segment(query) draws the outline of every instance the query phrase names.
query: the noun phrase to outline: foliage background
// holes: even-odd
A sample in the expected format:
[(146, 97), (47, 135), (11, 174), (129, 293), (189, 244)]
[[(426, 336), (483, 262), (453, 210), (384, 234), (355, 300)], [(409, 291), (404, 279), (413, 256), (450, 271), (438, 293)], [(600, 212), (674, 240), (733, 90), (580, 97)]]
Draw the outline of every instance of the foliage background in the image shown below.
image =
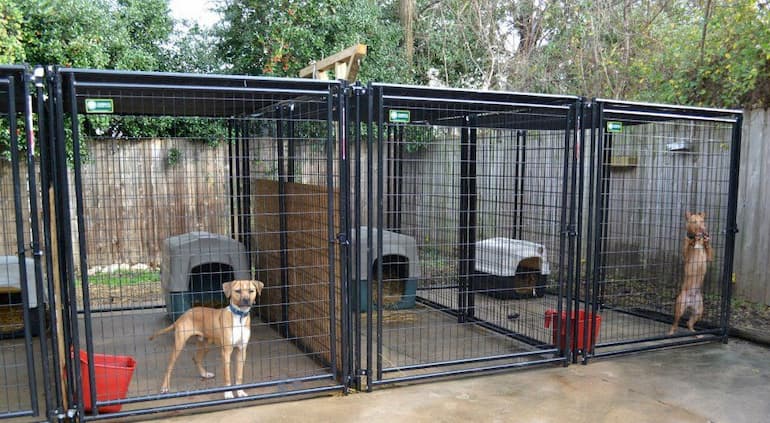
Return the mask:
[(359, 74), (360, 80), (553, 93), (730, 108), (768, 107), (770, 103), (770, 0), (255, 0), (212, 0), (221, 20), (211, 29), (172, 20), (167, 0), (0, 0), (0, 63), (56, 64), (73, 67), (294, 76), (302, 67), (360, 41), (370, 47)]

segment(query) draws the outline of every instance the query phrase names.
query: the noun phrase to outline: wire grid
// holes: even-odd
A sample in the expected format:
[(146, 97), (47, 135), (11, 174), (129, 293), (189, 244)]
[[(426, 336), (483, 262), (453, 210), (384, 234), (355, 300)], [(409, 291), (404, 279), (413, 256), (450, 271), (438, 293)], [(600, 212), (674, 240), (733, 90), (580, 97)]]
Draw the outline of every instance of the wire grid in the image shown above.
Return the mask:
[[(284, 112), (285, 96), (265, 92), (220, 94), (214, 99), (180, 88), (177, 92), (133, 93), (128, 88), (78, 94), (78, 102), (92, 97), (113, 99), (117, 107), (123, 102), (153, 111), (161, 101), (165, 108), (157, 118), (138, 115), (78, 115), (81, 129), (79, 169), (82, 175), (82, 236), (86, 243), (75, 250), (88, 258), (78, 259), (78, 305), (90, 307), (91, 338), (94, 353), (134, 357), (137, 362), (126, 398), (146, 401), (159, 397), (161, 381), (173, 347), (173, 335), (164, 335), (150, 342), (147, 338), (191, 306), (225, 307), (226, 303), (221, 284), (234, 279), (262, 279), (266, 286), (252, 313), (252, 324), (243, 384), (267, 384), (247, 391), (252, 395), (296, 390), (300, 385), (279, 386), (278, 382), (295, 378), (326, 376), (326, 381), (309, 382), (309, 386), (329, 384), (331, 370), (329, 261), (293, 260), (293, 256), (311, 257), (328, 252), (317, 249), (319, 244), (327, 248), (327, 139), (333, 122), (326, 120), (327, 98), (323, 96), (298, 99), (292, 102), (302, 110)], [(214, 346), (206, 359), (206, 369), (216, 377), (202, 380), (190, 359), (196, 346), (191, 340), (177, 361), (171, 380), (170, 394), (204, 393), (224, 387), (220, 354)], [(278, 204), (279, 192), (259, 192), (259, 180), (280, 180), (319, 185), (318, 194), (298, 198), (304, 209), (285, 211), (296, 215), (286, 228), (278, 227), (278, 210), (264, 207), (263, 203)], [(289, 238), (313, 239), (317, 241), (289, 244), (289, 270), (280, 260), (270, 259), (285, 252), (277, 245), (259, 243), (286, 232)], [(279, 174), (278, 146), (279, 132), (285, 160), (293, 162), (293, 175)], [(179, 239), (179, 235), (190, 235), (191, 241), (170, 249), (164, 257), (164, 242)], [(163, 277), (181, 278), (187, 286), (162, 288)], [(189, 269), (189, 275), (164, 275), (161, 270)], [(217, 118), (217, 111), (225, 105), (237, 115)], [(193, 103), (197, 116), (181, 116)], [(269, 313), (275, 307), (289, 310), (284, 316)], [(266, 220), (276, 224), (271, 229), (260, 226), (259, 222)], [(164, 266), (163, 260), (179, 264), (183, 267)], [(297, 218), (311, 222), (297, 227)], [(82, 286), (88, 286), (88, 296), (83, 298)], [(289, 291), (289, 298), (280, 298), (283, 290)], [(127, 404), (124, 409), (138, 408), (137, 404)], [(286, 270), (289, 281), (279, 279)], [(81, 331), (86, 328), (81, 314)]]
[[(725, 260), (725, 246), (733, 124), (711, 121), (682, 119), (657, 122), (636, 118), (613, 119), (622, 124), (622, 131), (605, 135), (601, 161), (606, 171), (600, 182), (604, 193), (599, 206), (605, 214), (601, 225), (599, 282), (596, 294), (601, 315), (600, 348), (603, 344), (641, 342), (667, 336), (683, 276), (683, 250), (686, 237), (685, 212), (704, 212), (714, 254), (703, 285), (704, 314), (697, 326), (699, 330), (718, 328), (722, 326), (724, 293), (723, 267)], [(687, 321), (686, 314), (679, 324)]]
[[(524, 121), (563, 119), (566, 127), (567, 111), (513, 111), (513, 107), (500, 106), (485, 112), (485, 125), (454, 126), (427, 125), (423, 122), (385, 125), (383, 219), (387, 230), (407, 237), (399, 239), (415, 243), (416, 257), (401, 257), (406, 262), (419, 260), (419, 278), (414, 292), (400, 292), (390, 289), (398, 276), (389, 278), (386, 265), (383, 269), (383, 319), (378, 369), (391, 377), (408, 376), (410, 369), (425, 374), (429, 366), (445, 364), (478, 366), (480, 361), (496, 360), (500, 363), (518, 363), (554, 356), (538, 352), (554, 346), (553, 328), (545, 328), (545, 311), (559, 308), (560, 285), (567, 279), (559, 261), (563, 203), (566, 130), (520, 130), (511, 124), (514, 118)], [(472, 116), (478, 112), (461, 106), (437, 106), (427, 102), (407, 108), (413, 117), (435, 113), (453, 116)], [(513, 271), (500, 275), (486, 275), (474, 268), (474, 260), (467, 255), (470, 248), (475, 249), (476, 261), (485, 258), (501, 261), (503, 266), (513, 266)], [(481, 242), (496, 238), (506, 240), (501, 253), (483, 249)], [(393, 309), (399, 296), (416, 296), (414, 308)], [(517, 267), (515, 252), (520, 242), (533, 243)], [(459, 230), (465, 220), (476, 234), (474, 239), (464, 239)], [(474, 135), (475, 139), (475, 157), (468, 157), (463, 152)], [(462, 187), (467, 183), (475, 183), (476, 201)], [(463, 216), (462, 209), (476, 209), (473, 217)], [(410, 251), (409, 245), (398, 245), (393, 250)], [(473, 167), (466, 175), (464, 164)], [(529, 257), (540, 253), (541, 259)], [(494, 278), (492, 285), (483, 282)]]
[[(16, 228), (20, 224), (29, 229), (29, 211), (26, 184), (26, 166), (21, 163), (13, 162), (8, 157), (0, 159), (0, 174), (2, 179), (0, 199), (0, 360), (2, 367), (0, 374), (0, 416), (32, 411), (32, 394), (30, 390), (30, 375), (34, 374), (28, 366), (28, 355), (39, 355), (34, 345), (26, 345), (24, 337), (24, 327), (29, 326), (34, 334), (33, 322), (25, 321), (23, 315), (24, 305), (21, 294), (22, 283), (29, 288), (34, 288), (34, 268), (25, 261), (19, 262), (19, 249)], [(0, 118), (0, 139), (8, 146), (17, 145), (25, 131), (23, 119), (5, 112)], [(0, 85), (0, 93), (1, 109), (8, 111), (11, 102), (16, 102), (15, 95), (9, 91), (8, 80), (1, 80)], [(14, 172), (18, 172), (21, 184), (17, 193), (12, 181)], [(17, 215), (15, 200), (17, 194), (21, 197), (21, 216)], [(29, 283), (21, 278), (21, 266), (25, 267)], [(30, 319), (35, 309), (30, 309)], [(12, 132), (12, 123), (16, 129)]]

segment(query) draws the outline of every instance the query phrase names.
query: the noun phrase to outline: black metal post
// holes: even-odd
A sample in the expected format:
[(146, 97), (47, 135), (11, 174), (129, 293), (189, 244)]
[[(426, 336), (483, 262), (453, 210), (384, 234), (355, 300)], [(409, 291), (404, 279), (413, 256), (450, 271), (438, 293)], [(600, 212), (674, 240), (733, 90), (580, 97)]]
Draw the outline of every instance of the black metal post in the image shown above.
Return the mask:
[[(361, 148), (361, 95), (365, 93), (361, 85), (357, 84), (350, 89), (356, 104), (352, 108), (354, 115), (350, 122), (353, 126), (353, 142), (355, 146), (355, 167), (353, 197), (353, 229), (355, 244), (352, 252), (353, 258), (353, 275), (351, 289), (351, 296), (355, 305), (353, 312), (353, 323), (354, 375), (353, 382), (357, 390), (361, 391), (361, 378), (359, 372), (361, 368), (362, 353), (361, 336), (361, 313), (362, 309), (361, 298), (361, 282), (362, 258), (360, 253), (361, 235), (361, 208), (362, 200), (361, 181), (362, 177)], [(366, 267), (372, 267), (368, 262)]]
[[(89, 377), (90, 398), (94, 399), (92, 413), (98, 416), (95, 376), (95, 367), (93, 357), (93, 345), (92, 324), (88, 275), (87, 242), (85, 234), (85, 210), (83, 198), (83, 186), (81, 164), (78, 110), (76, 84), (73, 76), (69, 80), (70, 107), (74, 170), (74, 183), (76, 199), (76, 208), (78, 231), (78, 236), (83, 302), (84, 332), (88, 361), (87, 365)], [(71, 306), (71, 315), (74, 337), (73, 342), (77, 342), (78, 335), (77, 310), (75, 287), (75, 274), (74, 267), (71, 267), (73, 284), (70, 284)], [(76, 346), (74, 361), (79, 363)], [(78, 383), (78, 390), (83, 386)]]
[[(371, 392), (373, 386), (372, 379), (373, 342), (372, 335), (373, 326), (371, 317), (373, 314), (372, 310), (373, 306), (372, 289), (375, 276), (371, 265), (374, 261), (373, 246), (374, 239), (372, 239), (373, 229), (377, 224), (373, 221), (374, 215), (373, 208), (380, 208), (375, 205), (374, 196), (374, 147), (373, 143), (374, 137), (373, 133), (374, 129), (373, 123), (374, 109), (374, 94), (372, 91), (372, 84), (368, 83), (366, 91), (367, 97), (367, 121), (366, 125), (367, 131), (367, 216), (366, 220), (367, 224), (367, 299), (367, 319), (366, 336), (367, 342), (366, 349), (366, 369), (367, 383), (366, 390)], [(382, 254), (378, 254), (377, 260), (379, 269), (381, 268)], [(376, 278), (381, 281), (381, 276)], [(382, 128), (378, 124), (377, 129)]]
[(296, 142), (295, 119), (295, 103), (286, 106), (287, 113), (285, 117), (286, 123), (288, 158), (287, 162), (286, 177), (287, 182), (294, 183), (296, 176)]
[(513, 224), (514, 222), (513, 239), (520, 239), (523, 224), (524, 185), (526, 178), (526, 162), (527, 134), (527, 130), (516, 130), (516, 162), (514, 166), (514, 176), (515, 190), (513, 210)]
[[(337, 292), (336, 285), (336, 252), (334, 224), (334, 205), (335, 200), (334, 191), (334, 131), (333, 124), (335, 104), (335, 97), (330, 86), (326, 101), (327, 114), (326, 119), (326, 140), (325, 144), (326, 158), (327, 213), (327, 236), (329, 240), (327, 253), (329, 257), (328, 269), (329, 277), (329, 296), (330, 322), (329, 340), (330, 346), (330, 367), (332, 375), (339, 376), (337, 363), (338, 353), (343, 355), (347, 347), (343, 342), (342, 347), (343, 352), (337, 351), (337, 325), (336, 296)], [(341, 314), (345, 315), (344, 306), (345, 308), (344, 298), (341, 303), (343, 310)], [(346, 376), (342, 375), (341, 379), (345, 382)], [(343, 180), (339, 185), (344, 186)]]
[(277, 152), (279, 220), (280, 267), (281, 281), (281, 308), (282, 312), (281, 321), (279, 325), (279, 332), (285, 337), (289, 338), (289, 303), (290, 299), (289, 284), (288, 239), (288, 221), (286, 201), (286, 185), (287, 181), (284, 148), (284, 108), (281, 106), (276, 106), (279, 118), (276, 122), (276, 142)]
[[(350, 170), (347, 134), (348, 123), (347, 84), (343, 81), (337, 94), (339, 110), (338, 131), (340, 188), (339, 193), (339, 231), (336, 238), (340, 246), (340, 260), (342, 288), (343, 313), (342, 324), (343, 329), (342, 338), (342, 345), (350, 345), (350, 336), (352, 336), (350, 297), (349, 298), (351, 277), (350, 228), (349, 218), (350, 202), (349, 196), (350, 190)], [(343, 373), (345, 392), (349, 392), (350, 384), (354, 373), (353, 350), (348, 347), (343, 356)]]
[[(45, 236), (45, 248), (51, 258), (54, 254), (60, 256), (58, 249), (54, 252), (52, 236), (57, 236), (58, 231), (53, 228), (51, 218), (57, 212), (55, 204), (56, 198), (55, 190), (57, 174), (56, 169), (56, 155), (54, 151), (55, 139), (57, 128), (58, 116), (61, 112), (61, 97), (56, 96), (56, 83), (53, 69), (49, 68), (45, 74), (46, 85), (48, 93), (52, 93), (49, 97), (49, 101), (45, 103), (42, 86), (37, 88), (38, 97), (37, 101), (42, 123), (39, 129), (39, 135), (41, 140), (40, 149), (41, 177), (41, 192), (43, 211), (43, 221)], [(51, 332), (51, 343), (53, 350), (51, 363), (54, 371), (52, 371), (54, 392), (53, 406), (48, 408), (48, 419), (53, 420), (64, 414), (63, 380), (61, 372), (62, 362), (66, 357), (62, 357), (58, 354), (55, 346), (59, 344), (59, 333), (54, 329)], [(60, 306), (57, 302), (54, 286), (55, 280), (53, 275), (61, 269), (54, 269), (54, 260), (50, 259), (46, 261), (46, 268), (49, 310), (48, 315), (51, 327), (57, 328), (59, 324), (56, 311)], [(48, 105), (47, 113), (42, 113)]]
[(230, 218), (230, 235), (237, 238), (237, 228), (236, 217), (238, 214), (238, 210), (236, 198), (237, 189), (236, 186), (237, 182), (235, 150), (238, 136), (237, 125), (237, 121), (234, 119), (228, 119), (227, 127), (228, 137), (228, 170), (229, 182), (228, 186), (229, 190)]
[(475, 256), (477, 195), (476, 153), (477, 133), (475, 116), (469, 116), (465, 119), (461, 134), (460, 187), (460, 219), (458, 239), (460, 244), (458, 304), (460, 312), (458, 316), (458, 323), (464, 323), (467, 317), (472, 317), (474, 313), (473, 306), (474, 299), (473, 294), (470, 290), (474, 269)]
[(240, 156), (241, 164), (241, 176), (242, 182), (241, 189), (238, 194), (241, 201), (240, 212), (241, 219), (240, 236), (241, 236), (240, 243), (241, 241), (250, 257), (252, 251), (251, 244), (251, 221), (252, 217), (251, 202), (251, 186), (250, 163), (250, 151), (251, 121), (245, 120), (241, 141), (241, 152)]
[(732, 275), (734, 262), (735, 244), (735, 239), (738, 232), (737, 219), (737, 207), (742, 128), (743, 114), (737, 114), (735, 123), (733, 123), (731, 148), (730, 155), (730, 166), (726, 233), (724, 261), (722, 279), (722, 307), (721, 318), (722, 342), (727, 344), (729, 332), (729, 319), (731, 311), (732, 287)]
[(403, 173), (404, 161), (405, 139), (406, 125), (398, 125), (396, 129), (397, 139), (395, 146), (396, 150), (395, 151), (396, 154), (394, 163), (395, 169), (395, 194), (394, 198), (395, 206), (393, 212), (394, 224), (392, 229), (394, 232), (401, 233), (402, 229), (402, 218), (403, 212), (402, 208), (403, 198), (403, 189), (404, 177)]
[[(38, 309), (38, 322), (40, 350), (41, 357), (47, 357), (42, 360), (43, 379), (50, 382), (51, 378), (48, 344), (45, 334), (46, 326), (45, 319), (46, 313), (42, 264), (43, 251), (40, 246), (40, 230), (38, 194), (38, 185), (36, 175), (36, 168), (34, 156), (36, 148), (33, 121), (32, 122), (33, 109), (31, 93), (27, 92), (26, 95), (28, 99), (26, 114), (28, 118), (27, 144), (28, 148), (27, 153), (28, 179), (32, 244), (32, 248), (34, 260), (35, 281)], [(37, 102), (36, 107), (39, 127), (38, 134), (40, 140), (44, 140), (46, 135), (44, 115), (43, 79), (34, 79)], [(52, 410), (54, 406), (49, 389), (43, 389), (46, 411)], [(42, 74), (34, 78), (43, 78)], [(45, 251), (51, 251), (46, 247)], [(41, 164), (41, 174), (43, 173)]]
[[(385, 114), (382, 89), (378, 87), (375, 93), (378, 105), (377, 112), (377, 131), (378, 135), (377, 156), (378, 163), (377, 176), (377, 214), (376, 219), (377, 235), (376, 244), (378, 258), (377, 262), (376, 275), (376, 280), (382, 280), (383, 276), (382, 256), (383, 246), (383, 226), (390, 227), (385, 220), (385, 215), (390, 209), (390, 190), (386, 191), (384, 182), (387, 174), (385, 167), (388, 159), (385, 155), (385, 145), (390, 139), (392, 130), (390, 125), (385, 127), (384, 116)], [(377, 348), (377, 368), (376, 381), (382, 380), (383, 376), (383, 318), (382, 307), (377, 307), (377, 326), (376, 330)], [(378, 284), (378, 294), (381, 299), (383, 295), (382, 288), (382, 284)], [(387, 203), (383, 202), (383, 197), (387, 197)], [(370, 307), (373, 303), (370, 299), (369, 303)], [(367, 333), (371, 336), (371, 330)], [(386, 203), (389, 208), (385, 209)], [(387, 133), (383, 131), (386, 128)]]
[[(595, 175), (591, 180), (594, 188), (593, 201), (590, 206), (593, 210), (593, 222), (592, 257), (589, 264), (591, 271), (591, 283), (592, 287), (586, 309), (592, 313), (592, 318), (590, 324), (593, 331), (595, 329), (597, 313), (600, 299), (599, 295), (601, 274), (603, 246), (602, 236), (605, 214), (605, 182), (606, 173), (604, 158), (604, 133), (603, 104), (599, 102), (594, 102), (592, 112), (592, 137), (594, 144), (592, 151), (594, 156), (591, 171)], [(588, 348), (584, 348), (583, 355), (583, 363), (587, 364), (588, 356), (594, 352)], [(587, 331), (584, 335), (584, 346), (587, 345), (587, 334)]]

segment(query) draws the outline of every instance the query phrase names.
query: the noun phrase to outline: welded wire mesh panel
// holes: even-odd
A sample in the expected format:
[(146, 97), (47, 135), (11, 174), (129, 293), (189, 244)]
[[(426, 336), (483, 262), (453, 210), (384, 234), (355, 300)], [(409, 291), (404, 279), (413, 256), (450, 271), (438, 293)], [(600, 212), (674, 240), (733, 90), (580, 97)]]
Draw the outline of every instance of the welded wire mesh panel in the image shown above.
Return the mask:
[[(148, 400), (166, 399), (179, 408), (191, 400), (180, 396), (201, 395), (196, 402), (223, 398), (225, 368), (218, 345), (211, 345), (202, 375), (191, 360), (197, 345), (192, 338), (184, 348), (175, 344), (174, 334), (148, 337), (174, 322), (187, 321), (183, 314), (198, 306), (214, 308), (225, 317), (198, 323), (231, 334), (233, 314), (224, 287), (233, 281), (257, 279), (265, 285), (249, 312), (251, 323), (241, 386), (253, 397), (337, 386), (334, 293), (334, 260), (329, 243), (334, 191), (337, 181), (334, 169), (333, 84), (248, 78), (76, 71), (63, 71), (65, 108), (74, 135), (70, 177), (73, 183), (72, 218), (77, 229), (75, 266), (81, 349), (111, 356), (130, 356), (136, 363), (125, 394), (99, 401), (125, 402), (123, 413), (140, 412), (157, 406)], [(167, 387), (162, 381), (172, 354), (182, 348)], [(238, 355), (233, 355), (232, 372)]]
[[(378, 380), (387, 381), (464, 370), (473, 367), (515, 366), (556, 357), (552, 325), (546, 328), (546, 316), (562, 308), (567, 276), (561, 255), (569, 186), (567, 176), (571, 142), (570, 115), (575, 99), (549, 99), (549, 104), (537, 103), (538, 99), (502, 95), (468, 100), (474, 94), (382, 87), (380, 100), (382, 119), (379, 126), (381, 195), (382, 244), (376, 259), (382, 262), (382, 283), (371, 284), (376, 311), (365, 316), (376, 321), (371, 336), (379, 342), (375, 357)], [(372, 274), (376, 282), (380, 263), (372, 263)]]
[[(30, 197), (28, 186), (25, 143), (28, 129), (26, 124), (23, 89), (25, 81), (23, 68), (1, 68), (0, 73), (0, 147), (3, 151), (0, 161), (0, 417), (29, 416), (37, 415), (42, 393), (38, 388), (42, 386), (41, 353), (36, 337), (40, 337), (43, 332), (38, 310), (45, 310), (45, 302), (38, 299), (35, 278), (35, 263), (31, 251), (27, 252), (27, 247), (31, 241), (28, 237), (31, 229)], [(22, 290), (26, 291), (28, 301), (24, 301)]]
[[(676, 111), (677, 115), (664, 115), (663, 111), (626, 110), (618, 111), (613, 104), (604, 105), (604, 114), (599, 132), (602, 138), (596, 157), (599, 162), (596, 211), (599, 215), (594, 233), (596, 242), (594, 300), (601, 318), (600, 343), (608, 351), (637, 348), (628, 344), (658, 341), (669, 336), (687, 335), (686, 322), (694, 315), (696, 332), (721, 336), (727, 320), (726, 310), (730, 269), (725, 268), (732, 262), (732, 244), (735, 204), (732, 195), (732, 155), (737, 145), (734, 139), (736, 115), (727, 111), (714, 114), (696, 109)], [(687, 215), (697, 213), (705, 215), (705, 230), (687, 228)], [(678, 328), (671, 327), (678, 300), (684, 312)], [(705, 261), (705, 268), (686, 272)]]

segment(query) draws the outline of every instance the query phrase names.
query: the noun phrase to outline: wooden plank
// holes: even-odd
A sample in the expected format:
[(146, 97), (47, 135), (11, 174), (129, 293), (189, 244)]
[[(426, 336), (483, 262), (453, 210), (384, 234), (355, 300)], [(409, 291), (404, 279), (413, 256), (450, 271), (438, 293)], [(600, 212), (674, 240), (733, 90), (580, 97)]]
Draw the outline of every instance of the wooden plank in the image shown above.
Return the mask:
[[(329, 246), (327, 220), (328, 200), (325, 187), (302, 184), (286, 183), (285, 188), (285, 200), (287, 229), (288, 289), (288, 309), (289, 329), (293, 337), (307, 349), (314, 352), (325, 362), (331, 361), (330, 350), (330, 308), (328, 270), (329, 266), (328, 250)], [(271, 322), (282, 319), (282, 289), (284, 288), (280, 266), (281, 247), (280, 242), (280, 217), (278, 189), (278, 182), (270, 180), (253, 180), (253, 192), (260, 200), (254, 217), (260, 267), (270, 264), (273, 268), (265, 273), (266, 283), (270, 290), (261, 303), (267, 312), (263, 315)], [(335, 288), (336, 302), (336, 316), (341, 316), (341, 291)], [(339, 258), (334, 264), (338, 280), (334, 282), (339, 286)], [(341, 367), (341, 356), (336, 364)], [(339, 329), (339, 320), (333, 324)], [(341, 346), (338, 341), (338, 352)]]
[[(367, 46), (363, 44), (356, 44), (330, 56), (325, 58), (300, 70), (298, 75), (302, 78), (313, 78), (326, 79), (329, 77), (321, 78), (319, 74), (328, 72), (330, 69), (335, 68), (335, 77), (338, 79), (345, 79), (351, 82), (355, 80), (359, 66), (359, 60), (367, 54)], [(338, 64), (344, 64), (344, 66), (338, 66)], [(344, 75), (337, 73), (344, 72)]]

